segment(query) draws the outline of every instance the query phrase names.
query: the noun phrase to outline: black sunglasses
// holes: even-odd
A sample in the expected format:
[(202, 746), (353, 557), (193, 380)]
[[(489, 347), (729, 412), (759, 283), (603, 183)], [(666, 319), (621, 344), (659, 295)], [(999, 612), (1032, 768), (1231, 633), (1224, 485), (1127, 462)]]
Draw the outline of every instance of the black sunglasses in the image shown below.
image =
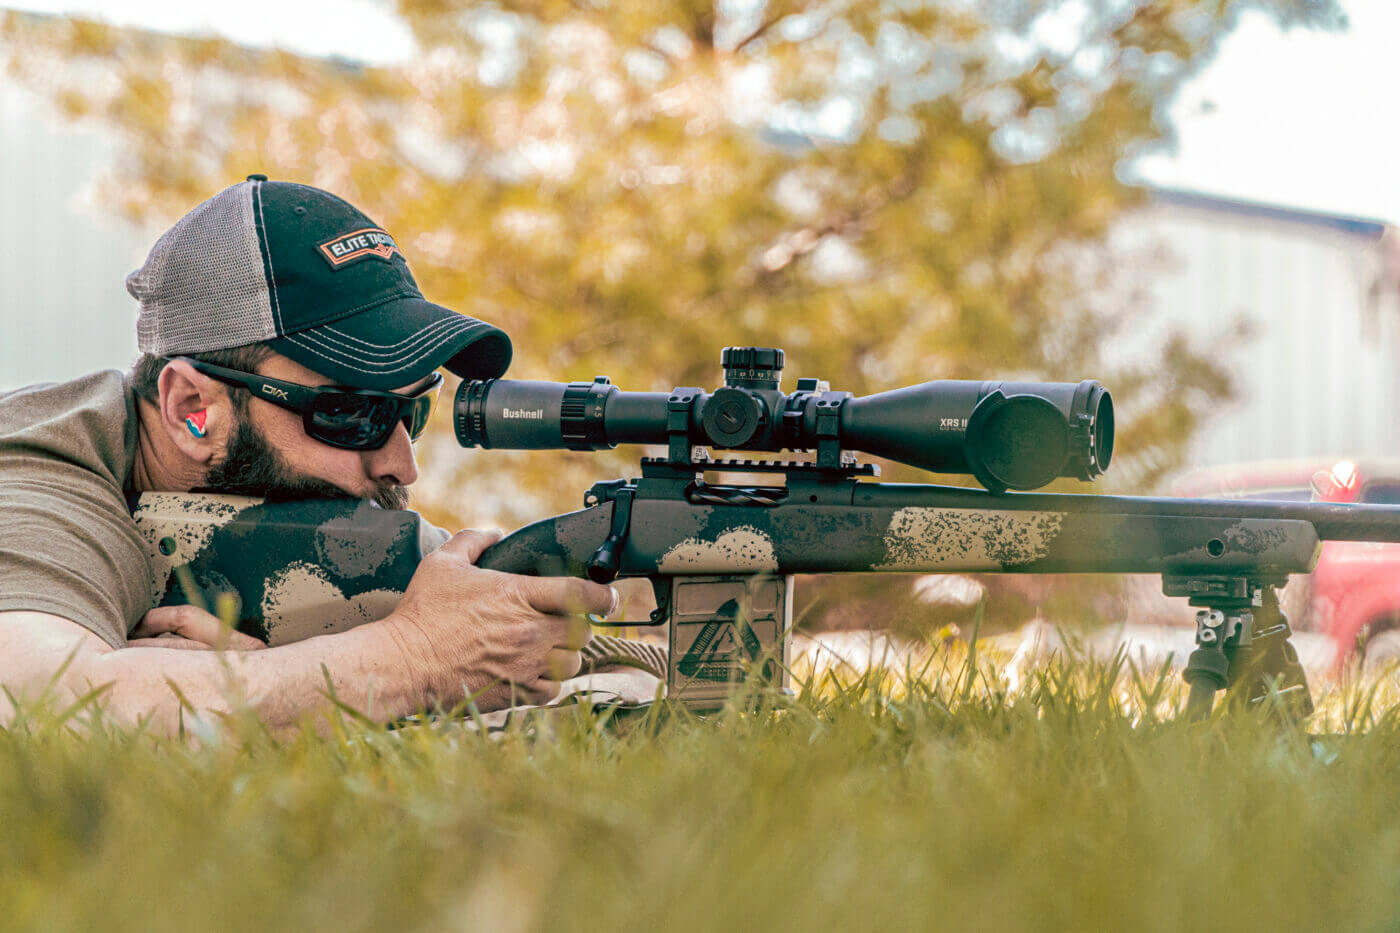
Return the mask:
[(221, 382), (246, 389), (257, 397), (302, 415), (304, 430), (308, 436), (334, 447), (351, 450), (373, 450), (383, 446), (399, 422), (405, 422), (411, 440), (416, 440), (426, 427), (442, 381), (441, 373), (433, 373), (430, 383), (416, 395), (408, 396), (382, 391), (329, 387), (311, 387), (235, 370), (182, 356), (173, 358), (190, 364), (198, 371)]

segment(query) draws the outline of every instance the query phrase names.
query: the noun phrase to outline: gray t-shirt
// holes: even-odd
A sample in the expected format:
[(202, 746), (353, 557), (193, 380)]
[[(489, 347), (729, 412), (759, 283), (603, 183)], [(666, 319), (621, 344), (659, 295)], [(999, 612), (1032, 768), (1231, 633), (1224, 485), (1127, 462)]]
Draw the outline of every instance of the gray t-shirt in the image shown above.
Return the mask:
[(122, 372), (109, 369), (68, 382), (34, 385), (0, 395), (0, 611), (21, 610), (40, 611), (66, 618), (88, 629), (116, 648), (125, 646), (127, 634), (156, 602), (149, 559), (125, 501), (137, 443), (136, 400)]

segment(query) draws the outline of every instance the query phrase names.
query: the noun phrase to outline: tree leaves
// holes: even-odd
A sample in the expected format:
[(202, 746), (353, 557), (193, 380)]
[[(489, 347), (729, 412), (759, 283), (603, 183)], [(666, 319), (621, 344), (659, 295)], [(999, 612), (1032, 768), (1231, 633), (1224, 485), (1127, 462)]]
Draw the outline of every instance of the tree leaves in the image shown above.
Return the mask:
[[(512, 377), (569, 381), (608, 371), (624, 389), (718, 384), (720, 348), (737, 344), (785, 346), (793, 375), (817, 375), (858, 394), (934, 378), (1117, 378), (1123, 472), (1144, 485), (1175, 465), (1209, 398), (1229, 397), (1229, 374), (1182, 338), (1167, 343), (1157, 358), (1126, 365), (1115, 358), (1112, 336), (1141, 309), (1095, 301), (1133, 275), (1104, 253), (1105, 231), (1142, 196), (1116, 179), (1120, 161), (1166, 134), (1157, 113), (1182, 81), (1208, 57), (1243, 8), (1261, 8), (1285, 23), (1337, 25), (1336, 5), (1315, 0), (1243, 4), (1216, 0), (1082, 0), (1042, 3), (803, 2), (736, 4), (532, 0), (487, 6), (447, 0), (399, 0), (422, 53), (399, 67), (371, 67), (240, 48), (222, 40), (160, 37), (91, 23), (8, 14), (0, 31), (14, 71), (70, 113), (109, 124), (127, 144), (106, 191), (113, 207), (137, 218), (171, 222), (197, 202), (252, 171), (327, 187), (357, 204), (398, 237), (428, 298), (505, 326), (518, 347)], [(516, 483), (532, 510), (495, 509), (497, 520), (516, 521), (575, 504), (587, 477), (623, 469), (637, 451), (611, 455), (535, 454), (519, 462)]]

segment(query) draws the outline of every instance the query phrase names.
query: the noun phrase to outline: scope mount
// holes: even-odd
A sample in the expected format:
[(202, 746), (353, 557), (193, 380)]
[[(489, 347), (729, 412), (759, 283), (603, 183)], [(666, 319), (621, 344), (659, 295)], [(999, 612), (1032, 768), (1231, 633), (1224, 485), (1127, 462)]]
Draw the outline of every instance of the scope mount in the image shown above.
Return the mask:
[(645, 479), (663, 479), (692, 478), (706, 471), (750, 473), (770, 473), (801, 476), (826, 481), (850, 479), (863, 476), (876, 477), (880, 475), (879, 465), (858, 462), (852, 457), (834, 468), (808, 461), (782, 460), (713, 459), (706, 455), (691, 457), (687, 462), (678, 464), (668, 458), (654, 457), (642, 458), (640, 462)]
[[(800, 435), (805, 405), (814, 398), (816, 447), (803, 446), (782, 449), (814, 449), (814, 461), (711, 460), (706, 447), (693, 445), (691, 430), (692, 405), (705, 392), (697, 387), (675, 387), (667, 401), (667, 457), (641, 459), (645, 476), (673, 478), (676, 474), (721, 469), (737, 472), (774, 472), (814, 475), (826, 480), (879, 475), (879, 466), (859, 464), (854, 453), (840, 447), (842, 405), (853, 396), (847, 392), (832, 392), (824, 379), (800, 378), (796, 390), (772, 416), (777, 420), (780, 436), (792, 440)], [(741, 447), (767, 422), (769, 415), (745, 389), (777, 390), (784, 359), (783, 351), (775, 348), (729, 347), (723, 353), (725, 385), (710, 396), (701, 419), (711, 444), (734, 449)]]

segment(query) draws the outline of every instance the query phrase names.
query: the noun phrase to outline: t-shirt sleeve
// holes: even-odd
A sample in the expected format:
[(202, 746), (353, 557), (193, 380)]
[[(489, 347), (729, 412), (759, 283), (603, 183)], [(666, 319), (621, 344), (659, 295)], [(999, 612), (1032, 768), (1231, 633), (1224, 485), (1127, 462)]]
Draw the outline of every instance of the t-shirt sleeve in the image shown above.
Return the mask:
[(436, 550), (452, 537), (452, 533), (447, 530), (431, 524), (425, 519), (420, 522), (419, 531), (419, 541), (421, 553), (425, 556)]
[(99, 487), (96, 476), (72, 469), (62, 483), (34, 479), (0, 482), (0, 611), (25, 610), (46, 612), (66, 618), (93, 632), (115, 648), (125, 646), (127, 632), (151, 606), (150, 569), (122, 499)]
[(45, 612), (72, 620), (118, 648), (125, 646), (128, 632), (154, 603), (151, 565), (121, 490), (121, 476), (113, 469), (123, 452), (121, 383), (67, 387), (66, 399), (49, 401), (49, 392), (33, 393), (33, 398), (0, 397), (0, 611), (23, 610)]

